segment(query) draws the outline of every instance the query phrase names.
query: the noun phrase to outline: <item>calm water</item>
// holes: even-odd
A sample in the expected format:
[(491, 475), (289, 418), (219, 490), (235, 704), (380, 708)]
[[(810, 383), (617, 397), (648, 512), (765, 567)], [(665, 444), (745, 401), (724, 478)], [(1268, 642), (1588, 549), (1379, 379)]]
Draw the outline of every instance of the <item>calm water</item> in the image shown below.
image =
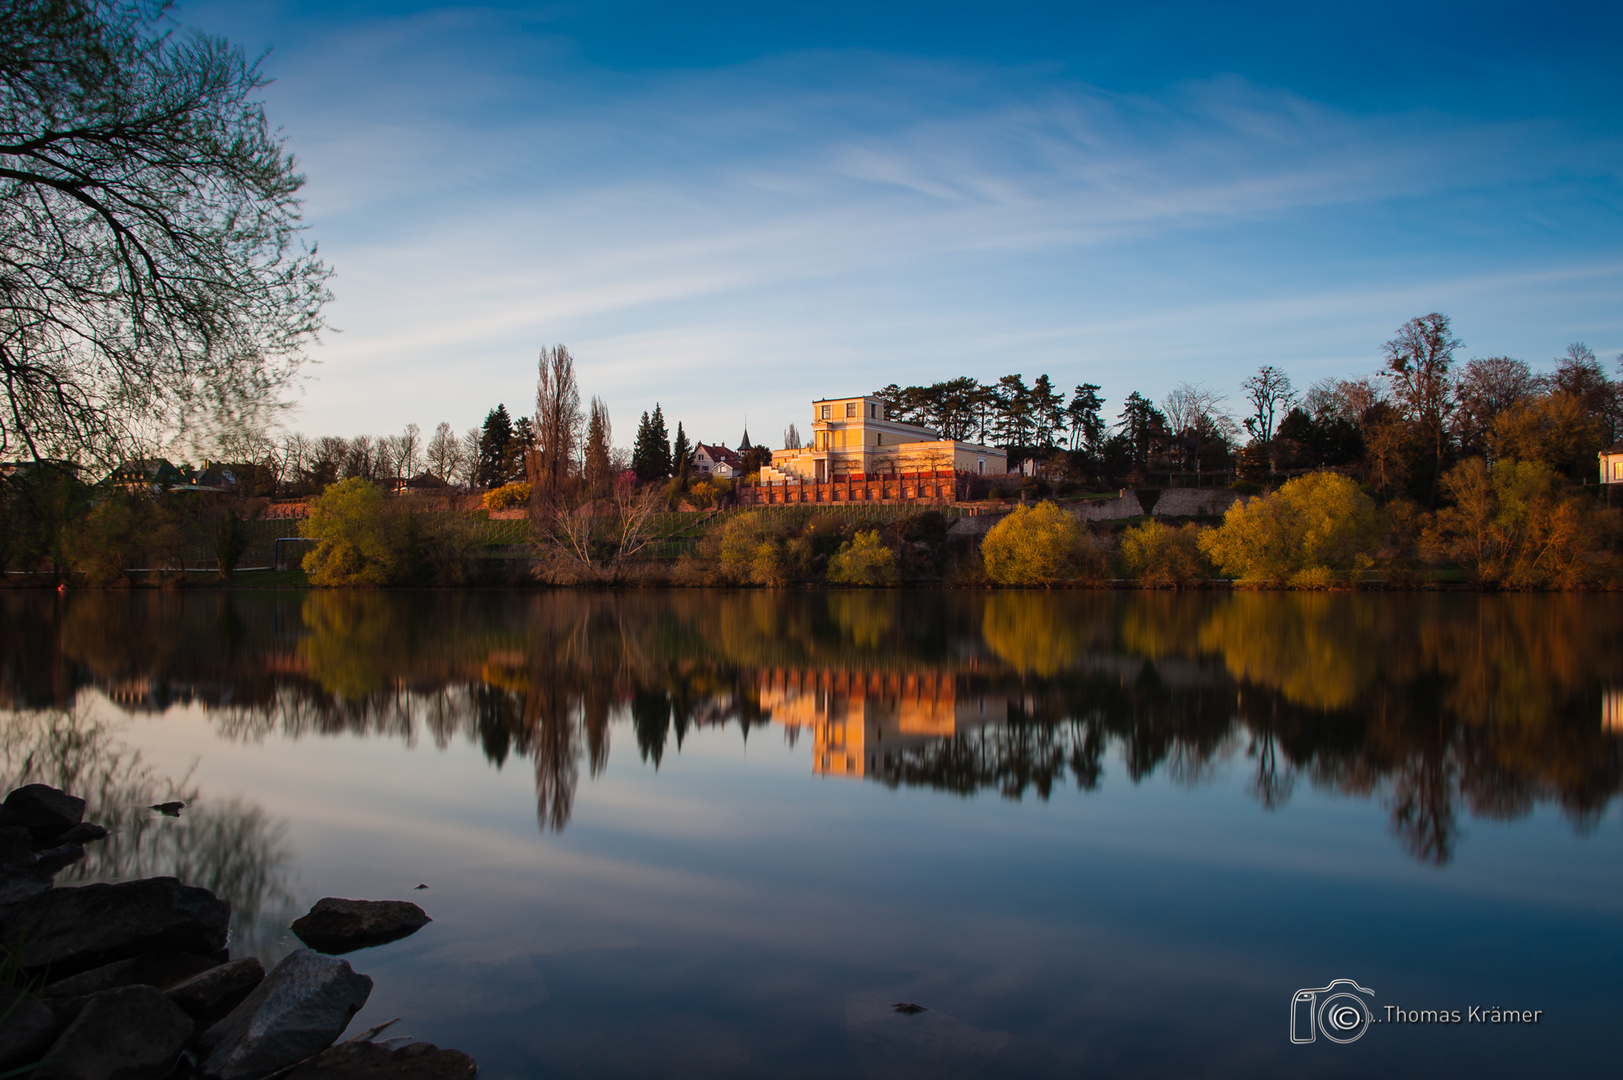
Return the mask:
[[(1623, 962), (1623, 597), (697, 592), (667, 594), (0, 594), (5, 780), (46, 779), (85, 794), (116, 835), (78, 870), (82, 879), (176, 873), (233, 898), (236, 949), (273, 959), (292, 947), (285, 924), (323, 895), (416, 899), (436, 920), (413, 938), (350, 957), (378, 986), (356, 1029), (399, 1015), (396, 1031), (473, 1052), (485, 1077), (772, 1077), (1570, 1075), (1612, 1073)], [(1371, 1010), (1461, 1010), (1459, 1024), (1376, 1023), (1355, 1043), (1290, 1043), (1292, 993), (1344, 977), (1374, 992)], [(1543, 1010), (1536, 1026), (1468, 1022), (1471, 1006)], [(138, 809), (173, 796), (191, 805), (178, 821)], [(929, 1009), (910, 1018), (887, 1007), (906, 1000)]]

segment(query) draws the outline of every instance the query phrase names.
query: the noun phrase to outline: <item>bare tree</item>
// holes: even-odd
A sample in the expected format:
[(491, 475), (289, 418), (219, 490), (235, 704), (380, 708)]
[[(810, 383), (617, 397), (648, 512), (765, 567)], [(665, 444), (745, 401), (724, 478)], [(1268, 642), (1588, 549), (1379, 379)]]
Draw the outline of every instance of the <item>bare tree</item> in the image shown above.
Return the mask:
[(542, 350), (538, 363), (535, 424), (536, 446), (532, 453), (533, 463), (529, 470), (535, 500), (552, 501), (562, 493), (575, 467), (582, 420), (579, 391), (572, 357), (562, 344)]
[(784, 447), (791, 450), (800, 449), (802, 444), (800, 434), (795, 424), (792, 422), (784, 432)]
[(1407, 321), (1383, 347), (1386, 369), (1382, 374), (1392, 387), (1393, 394), (1418, 436), (1432, 452), (1433, 468), (1429, 486), (1434, 503), (1448, 436), (1447, 421), (1454, 408), (1454, 396), (1450, 370), (1454, 353), (1463, 343), (1452, 336), (1448, 317), (1436, 312)]
[(478, 472), (480, 461), (480, 450), (482, 443), (482, 429), (477, 426), (470, 428), (463, 434), (461, 444), (461, 466), (456, 475), (459, 483), (466, 487), (473, 488), (478, 486)]
[(1262, 444), (1271, 443), (1279, 414), (1288, 410), (1295, 397), (1291, 381), (1283, 371), (1270, 365), (1265, 365), (1241, 384), (1253, 411), (1244, 421), (1245, 429)]
[(449, 423), (441, 420), (428, 442), (426, 450), (428, 471), (438, 479), (448, 484), (453, 483), (460, 469), (462, 460), (462, 449), (460, 441)]
[(1508, 357), (1489, 357), (1470, 360), (1462, 367), (1456, 390), (1458, 406), (1454, 416), (1454, 432), (1463, 450), (1473, 454), (1485, 454), (1489, 451), (1494, 422), (1502, 412), (1539, 393), (1539, 380), (1526, 362)]
[(221, 39), (170, 32), (165, 4), (83, 0), (3, 0), (0, 19), (5, 28), (0, 92), (0, 449), (30, 456), (109, 458), (138, 436), (259, 426), (300, 363), (299, 347), (321, 328), (328, 270), (298, 242), (300, 177), (255, 96), (265, 81), (239, 50)]
[(664, 495), (659, 485), (638, 485), (634, 483), (616, 483), (608, 497), (588, 498), (571, 507), (559, 501), (552, 505), (550, 520), (553, 552), (560, 555), (574, 568), (592, 578), (615, 578), (625, 562), (639, 553), (657, 538), (653, 527), (656, 514), (664, 509)]
[(409, 480), (419, 472), (422, 450), (422, 443), (419, 425), (410, 422), (399, 437), (396, 446), (396, 475)]
[(361, 435), (349, 440), (346, 455), (343, 462), (343, 478), (354, 478), (377, 479), (379, 454), (376, 440), (372, 436)]

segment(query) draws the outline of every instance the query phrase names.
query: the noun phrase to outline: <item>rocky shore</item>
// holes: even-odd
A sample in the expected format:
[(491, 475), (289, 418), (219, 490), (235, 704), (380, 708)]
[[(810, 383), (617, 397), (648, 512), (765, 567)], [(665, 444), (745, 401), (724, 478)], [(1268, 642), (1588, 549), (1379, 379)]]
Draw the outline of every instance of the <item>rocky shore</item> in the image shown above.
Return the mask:
[(0, 1074), (52, 1080), (471, 1080), (478, 1072), (470, 1056), (428, 1043), (379, 1038), (386, 1024), (334, 1045), (372, 991), (372, 980), (335, 954), (400, 939), (432, 921), (415, 903), (325, 898), (291, 926), (304, 944), (267, 972), (257, 957), (231, 957), (228, 939), (230, 904), (207, 890), (164, 877), (109, 884), (54, 887), (53, 875), (85, 856), (84, 845), (106, 838), (106, 828), (83, 821), (84, 800), (37, 783), (12, 791), (0, 806)]

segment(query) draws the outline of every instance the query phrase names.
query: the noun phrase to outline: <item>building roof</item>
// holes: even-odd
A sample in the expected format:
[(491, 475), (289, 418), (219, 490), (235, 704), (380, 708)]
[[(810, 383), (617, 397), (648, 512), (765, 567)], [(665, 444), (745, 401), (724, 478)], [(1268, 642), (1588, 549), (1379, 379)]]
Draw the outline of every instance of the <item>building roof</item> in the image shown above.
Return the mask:
[(738, 453), (723, 446), (725, 445), (696, 443), (694, 448), (695, 452), (702, 450), (713, 460), (738, 468), (743, 464)]

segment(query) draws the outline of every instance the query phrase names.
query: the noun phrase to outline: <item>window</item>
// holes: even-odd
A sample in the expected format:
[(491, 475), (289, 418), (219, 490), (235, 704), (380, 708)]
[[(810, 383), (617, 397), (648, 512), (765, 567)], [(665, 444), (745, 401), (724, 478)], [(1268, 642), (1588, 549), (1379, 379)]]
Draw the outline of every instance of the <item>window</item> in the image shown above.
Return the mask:
[(877, 405), (869, 403), (869, 417), (872, 418), (877, 419)]
[(821, 419), (832, 419), (832, 405), (823, 405), (821, 408)]
[(1623, 481), (1623, 461), (1615, 461), (1613, 464), (1613, 476), (1614, 480)]
[(848, 402), (845, 406), (845, 416), (848, 418), (853, 418), (857, 416), (857, 403), (853, 402)]
[(985, 458), (981, 458), (977, 460), (978, 468), (978, 473), (981, 475), (985, 475)]

